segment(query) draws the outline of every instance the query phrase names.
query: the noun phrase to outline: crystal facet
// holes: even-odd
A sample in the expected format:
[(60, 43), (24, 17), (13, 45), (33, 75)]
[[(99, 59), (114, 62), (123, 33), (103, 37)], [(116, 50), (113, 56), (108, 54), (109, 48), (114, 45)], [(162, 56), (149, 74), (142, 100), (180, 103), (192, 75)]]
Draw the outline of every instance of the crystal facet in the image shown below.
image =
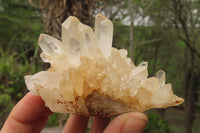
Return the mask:
[(113, 33), (113, 25), (111, 21), (105, 17), (100, 14), (97, 14), (95, 20), (95, 34), (98, 46), (100, 50), (106, 58), (110, 55), (112, 45)]
[(41, 34), (39, 38), (39, 44), (42, 50), (41, 57), (44, 62), (49, 62), (52, 66), (46, 71), (42, 71), (36, 74), (25, 76), (25, 81), (27, 86), (31, 93), (41, 96), (45, 102), (46, 106), (50, 108), (53, 112), (68, 113), (74, 113), (86, 116), (98, 116), (109, 117), (132, 111), (138, 111), (142, 112), (151, 108), (164, 108), (181, 104), (184, 100), (174, 95), (170, 84), (165, 84), (165, 72), (160, 70), (156, 75), (157, 76), (148, 78), (147, 62), (142, 62), (136, 67), (129, 57), (127, 59), (127, 51), (124, 49), (119, 50), (112, 47), (113, 25), (110, 20), (98, 13), (95, 20), (95, 33), (89, 26), (82, 24), (76, 17), (69, 17), (62, 25), (62, 42), (48, 35)]

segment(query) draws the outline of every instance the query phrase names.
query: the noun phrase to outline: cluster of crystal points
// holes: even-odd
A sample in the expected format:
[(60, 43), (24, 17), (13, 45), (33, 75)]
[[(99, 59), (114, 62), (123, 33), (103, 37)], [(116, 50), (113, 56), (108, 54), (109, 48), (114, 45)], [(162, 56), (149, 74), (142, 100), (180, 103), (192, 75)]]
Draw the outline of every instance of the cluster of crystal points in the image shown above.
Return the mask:
[(62, 42), (48, 35), (41, 34), (39, 38), (39, 44), (42, 50), (41, 57), (44, 62), (49, 62), (51, 65), (50, 69), (46, 71), (42, 71), (34, 75), (25, 76), (26, 84), (31, 93), (41, 96), (45, 102), (46, 106), (50, 108), (53, 112), (68, 113), (74, 113), (89, 116), (101, 116), (108, 117), (132, 111), (138, 111), (142, 112), (151, 108), (164, 108), (170, 106), (180, 105), (184, 100), (174, 95), (170, 84), (165, 84), (165, 74), (163, 71), (159, 71), (156, 75), (157, 76), (148, 78), (147, 62), (143, 62), (136, 66), (132, 63), (131, 58), (127, 58), (127, 51), (123, 49), (118, 50), (112, 47), (113, 25), (110, 20), (100, 14), (97, 14), (95, 20), (95, 33), (89, 26), (82, 24), (76, 17), (69, 17), (62, 25)]

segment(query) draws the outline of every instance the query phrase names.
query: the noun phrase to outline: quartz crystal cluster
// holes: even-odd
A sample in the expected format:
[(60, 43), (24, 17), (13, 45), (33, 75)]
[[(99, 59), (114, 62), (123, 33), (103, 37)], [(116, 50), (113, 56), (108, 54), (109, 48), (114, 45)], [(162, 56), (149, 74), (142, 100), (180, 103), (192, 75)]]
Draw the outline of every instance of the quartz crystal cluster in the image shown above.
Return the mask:
[(100, 116), (109, 117), (132, 111), (138, 111), (142, 112), (152, 108), (165, 108), (169, 106), (175, 106), (181, 104), (184, 100), (173, 94), (171, 84), (165, 84), (165, 73), (161, 70), (157, 72), (156, 76), (148, 78), (147, 62), (142, 62), (137, 66), (134, 65), (130, 58), (127, 58), (127, 52), (124, 48), (119, 50), (112, 47), (113, 25), (110, 20), (100, 14), (97, 14), (95, 20), (95, 31), (88, 26), (83, 24), (75, 17), (69, 17), (62, 25), (62, 41), (58, 40), (46, 34), (41, 34), (39, 38), (39, 44), (42, 50), (41, 57), (43, 61), (51, 64), (51, 67), (46, 71), (42, 71), (33, 75), (29, 75), (25, 76), (25, 81), (28, 88), (32, 94), (40, 95), (45, 102), (46, 106), (50, 108), (53, 112), (66, 113), (73, 113), (88, 116)]

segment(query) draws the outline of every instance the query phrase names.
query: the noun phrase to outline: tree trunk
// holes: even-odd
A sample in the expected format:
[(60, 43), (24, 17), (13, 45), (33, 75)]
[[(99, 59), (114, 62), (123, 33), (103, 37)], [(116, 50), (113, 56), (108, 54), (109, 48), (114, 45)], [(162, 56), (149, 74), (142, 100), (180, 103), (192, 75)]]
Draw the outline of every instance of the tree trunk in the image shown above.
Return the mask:
[(42, 10), (44, 15), (42, 17), (46, 32), (51, 35), (59, 39), (60, 39), (61, 35), (61, 24), (70, 16), (75, 16), (83, 23), (91, 26), (93, 21), (92, 22), (91, 15), (91, 9), (94, 5), (94, 1), (88, 0), (79, 1), (71, 0), (66, 0), (68, 1), (62, 0), (58, 0), (56, 1), (51, 1), (46, 5), (46, 9), (45, 6), (43, 10)]
[(196, 70), (194, 66), (195, 59), (194, 57), (194, 53), (191, 51), (190, 50), (191, 54), (191, 67), (188, 74), (188, 81), (185, 81), (189, 83), (188, 86), (187, 96), (186, 109), (185, 107), (186, 115), (186, 120), (185, 124), (186, 130), (185, 128), (185, 133), (192, 133), (192, 126), (195, 116), (196, 101), (198, 100), (197, 97), (197, 90), (199, 82), (199, 76), (196, 72), (195, 70)]
[[(184, 66), (183, 64), (184, 70), (184, 79), (182, 85), (183, 83), (184, 93), (185, 103), (188, 103), (187, 102), (188, 92), (189, 84), (189, 80), (191, 76), (190, 71), (188, 71), (188, 49), (189, 48), (185, 47), (184, 56), (185, 54), (184, 58), (185, 56), (184, 61)], [(186, 104), (184, 104), (186, 105), (188, 104)]]
[(133, 61), (133, 20), (134, 22), (133, 17), (133, 4), (131, 0), (129, 0), (129, 7), (130, 21), (129, 37), (130, 49), (130, 56)]
[(195, 94), (193, 88), (194, 90), (194, 86), (192, 82), (194, 82), (194, 74), (192, 73), (190, 78), (188, 79), (190, 80), (189, 83), (190, 85), (188, 89), (187, 95), (186, 110), (186, 123), (185, 121), (186, 131), (185, 129), (186, 133), (192, 133), (192, 126), (194, 114), (194, 100), (195, 102), (194, 96)]

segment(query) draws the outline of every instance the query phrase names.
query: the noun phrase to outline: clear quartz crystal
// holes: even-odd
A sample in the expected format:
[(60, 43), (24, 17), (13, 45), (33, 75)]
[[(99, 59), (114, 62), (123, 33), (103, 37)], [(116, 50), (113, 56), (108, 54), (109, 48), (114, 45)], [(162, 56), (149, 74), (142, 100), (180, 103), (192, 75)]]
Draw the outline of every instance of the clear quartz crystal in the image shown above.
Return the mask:
[(165, 85), (165, 80), (166, 76), (165, 78), (165, 72), (161, 70), (159, 70), (156, 74), (156, 78), (158, 78), (159, 82), (159, 86), (162, 87)]
[(79, 26), (80, 22), (77, 18), (73, 17), (69, 17), (62, 25), (62, 40), (64, 48), (64, 49), (67, 53), (68, 58), (70, 58), (71, 64), (78, 66), (80, 62), (79, 60), (81, 52), (81, 44), (80, 40), (81, 40), (79, 29)]
[(148, 62), (142, 62), (136, 67), (129, 57), (127, 59), (127, 50), (123, 49), (119, 50), (112, 47), (113, 25), (110, 20), (100, 14), (98, 14), (95, 19), (95, 32), (88, 26), (83, 24), (75, 17), (69, 17), (62, 25), (62, 42), (46, 34), (41, 34), (39, 38), (39, 44), (43, 52), (40, 55), (43, 61), (51, 64), (51, 68), (46, 71), (42, 71), (36, 74), (25, 76), (25, 81), (28, 88), (34, 95), (40, 95), (45, 102), (45, 105), (49, 107), (53, 112), (68, 113), (75, 113), (87, 116), (98, 116), (109, 117), (132, 111), (138, 111), (142, 112), (151, 108), (163, 108), (177, 105), (185, 101), (173, 94), (171, 84), (165, 84), (165, 75), (164, 71), (159, 70), (155, 77), (148, 78)]
[(49, 61), (44, 53), (42, 52), (40, 55), (41, 58), (43, 62), (48, 63), (49, 63)]
[(97, 41), (98, 46), (100, 50), (106, 58), (111, 54), (112, 41), (113, 37), (113, 25), (111, 21), (105, 17), (99, 14), (97, 14), (95, 20), (95, 34)]
[[(67, 56), (66, 55), (65, 50), (64, 52), (62, 42), (48, 35), (44, 34), (40, 34), (39, 40), (39, 44), (43, 52), (40, 56), (41, 56), (42, 60), (45, 60), (46, 62), (50, 62), (51, 65), (58, 71), (63, 71), (65, 69), (70, 67), (71, 65), (69, 64), (69, 60)], [(63, 63), (60, 63), (61, 62)]]
[(45, 54), (51, 56), (55, 55), (56, 54), (60, 54), (61, 52), (61, 50), (62, 42), (61, 42), (58, 40), (50, 36), (45, 34), (41, 34), (39, 40), (39, 44), (41, 48), (44, 53)]
[(82, 51), (81, 54), (82, 56), (86, 56), (90, 57), (92, 56), (91, 51), (93, 47), (94, 49), (94, 45), (96, 45), (95, 42), (96, 42), (95, 37), (93, 31), (89, 26), (82, 24), (80, 26), (81, 40), (82, 44), (81, 42), (81, 47)]

